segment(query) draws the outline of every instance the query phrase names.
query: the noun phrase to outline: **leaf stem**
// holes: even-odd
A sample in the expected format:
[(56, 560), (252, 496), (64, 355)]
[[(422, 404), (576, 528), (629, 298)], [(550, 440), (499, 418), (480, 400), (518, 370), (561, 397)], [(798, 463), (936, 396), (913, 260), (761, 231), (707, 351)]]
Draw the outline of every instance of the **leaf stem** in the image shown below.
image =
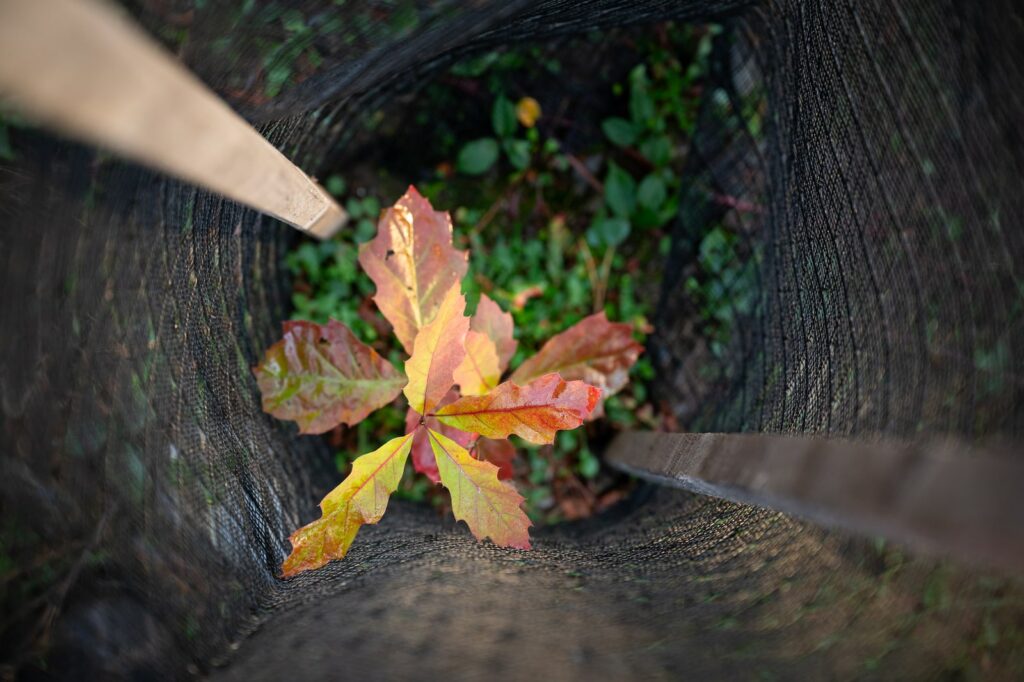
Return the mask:
[(578, 240), (579, 249), (582, 254), (592, 290), (593, 312), (600, 312), (604, 308), (611, 268), (616, 250), (614, 246), (607, 248), (602, 259), (600, 266), (598, 266), (592, 251), (583, 237)]
[(600, 285), (597, 265), (592, 252), (584, 237), (578, 240), (578, 247), (583, 257), (584, 263), (591, 286), (593, 300), (596, 308), (597, 298), (597, 293)]

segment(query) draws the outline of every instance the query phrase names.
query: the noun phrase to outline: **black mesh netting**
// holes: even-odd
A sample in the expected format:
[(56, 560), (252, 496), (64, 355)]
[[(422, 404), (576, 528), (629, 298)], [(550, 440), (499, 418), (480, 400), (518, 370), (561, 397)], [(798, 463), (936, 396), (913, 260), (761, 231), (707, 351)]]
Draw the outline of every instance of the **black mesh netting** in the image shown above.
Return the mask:
[[(3, 447), (0, 462), (4, 676), (176, 678), (213, 670), (228, 678), (346, 677), (643, 678), (1014, 678), (1024, 671), (1024, 594), (1017, 578), (993, 576), (826, 530), (775, 512), (664, 489), (643, 489), (626, 504), (594, 520), (540, 530), (532, 553), (497, 550), (422, 507), (394, 502), (381, 525), (366, 528), (347, 559), (286, 583), (275, 578), (291, 530), (314, 516), (315, 504), (337, 477), (327, 447), (264, 415), (250, 368), (289, 312), (289, 283), (279, 267), (294, 231), (237, 205), (27, 127), (11, 133), (16, 160), (0, 165)], [(323, 60), (274, 97), (266, 97), (267, 42), (276, 39), (282, 3), (132, 2), (128, 10), (305, 170), (343, 166), (360, 115), (462, 57), (500, 46), (667, 18), (722, 21), (686, 177), (689, 188), (663, 281), (656, 333), (650, 343), (662, 393), (684, 426), (704, 430), (908, 436), (953, 432), (968, 440), (1024, 437), (1024, 282), (1022, 101), (1024, 16), (1015, 2), (908, 1), (622, 2), (297, 2)], [(726, 354), (711, 354), (682, 325), (693, 303), (681, 289), (697, 230), (724, 219), (743, 237), (740, 253), (755, 268), (758, 294)], [(747, 102), (764, 102), (763, 129), (752, 135)]]

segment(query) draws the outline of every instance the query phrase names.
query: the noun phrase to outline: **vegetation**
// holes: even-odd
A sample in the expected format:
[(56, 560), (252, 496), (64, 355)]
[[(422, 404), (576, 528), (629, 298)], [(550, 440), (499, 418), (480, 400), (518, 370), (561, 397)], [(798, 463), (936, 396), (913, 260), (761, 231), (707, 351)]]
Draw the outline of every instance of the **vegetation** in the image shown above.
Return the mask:
[[(469, 249), (473, 276), (463, 282), (470, 310), (485, 295), (509, 311), (514, 319), (518, 349), (510, 364), (515, 368), (547, 340), (596, 312), (631, 325), (639, 342), (652, 330), (650, 319), (661, 263), (669, 244), (668, 231), (681, 199), (680, 171), (694, 124), (713, 30), (668, 25), (630, 47), (628, 62), (605, 79), (607, 109), (589, 127), (584, 119), (568, 120), (575, 103), (553, 99), (544, 83), (563, 80), (566, 69), (558, 55), (535, 48), (486, 54), (455, 66), (449, 75), (419, 92), (413, 117), (396, 124), (395, 132), (374, 129), (375, 140), (401, 148), (399, 168), (376, 162), (372, 171), (352, 170), (326, 178), (325, 187), (342, 200), (353, 219), (352, 230), (335, 242), (302, 242), (286, 259), (295, 279), (294, 318), (324, 323), (331, 318), (340, 320), (394, 364), (402, 359), (370, 304), (374, 284), (357, 268), (358, 245), (372, 238), (382, 198), (394, 197), (406, 179), (415, 177), (422, 193), (436, 205), (453, 207), (456, 247)], [(527, 499), (526, 510), (536, 523), (588, 516), (621, 498), (630, 485), (628, 479), (604, 470), (597, 455), (601, 443), (617, 431), (630, 428), (660, 428), (670, 417), (651, 400), (649, 384), (654, 371), (643, 356), (630, 371), (630, 384), (605, 402), (605, 419), (587, 424), (581, 432), (560, 432), (552, 445), (518, 444), (524, 456), (513, 477)], [(383, 409), (352, 428), (333, 432), (328, 438), (338, 449), (338, 469), (347, 472), (353, 453), (366, 452), (403, 424), (400, 416)], [(447, 505), (425, 478), (404, 480), (397, 494)], [(377, 127), (396, 116), (370, 118)], [(471, 90), (472, 103), (459, 104)]]
[(506, 439), (513, 435), (535, 444), (553, 444), (557, 432), (577, 428), (600, 407), (601, 399), (622, 390), (642, 347), (633, 340), (630, 325), (609, 323), (603, 312), (592, 315), (547, 342), (538, 353), (518, 366), (505, 383), (499, 383), (517, 349), (512, 318), (484, 293), (472, 318), (466, 315), (461, 281), (467, 272), (467, 253), (454, 249), (450, 216), (436, 211), (413, 187), (382, 215), (376, 237), (359, 248), (359, 263), (377, 287), (374, 300), (407, 355), (404, 375), (335, 319), (324, 325), (299, 321), (285, 322), (283, 339), (271, 347), (255, 371), (267, 413), (297, 422), (303, 433), (322, 433), (342, 424), (356, 424), (403, 393), (409, 404), (404, 433), (354, 461), (350, 475), (321, 502), (322, 517), (291, 535), (293, 550), (281, 569), (288, 577), (345, 556), (361, 525), (379, 522), (403, 475), (410, 455), (414, 469), (450, 491), (452, 512), (481, 540), (489, 537), (496, 545), (529, 549), (529, 519), (520, 508), (523, 500), (513, 485), (501, 481), (511, 477), (515, 449)]

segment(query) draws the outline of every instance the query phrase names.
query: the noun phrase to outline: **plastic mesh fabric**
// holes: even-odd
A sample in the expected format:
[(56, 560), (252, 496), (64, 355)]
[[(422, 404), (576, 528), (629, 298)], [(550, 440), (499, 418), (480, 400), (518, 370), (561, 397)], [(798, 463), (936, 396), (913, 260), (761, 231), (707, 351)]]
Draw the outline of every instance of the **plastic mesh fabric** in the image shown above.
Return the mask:
[[(1020, 359), (1012, 350), (1022, 344), (1020, 264), (1020, 196), (1012, 188), (1023, 162), (1016, 127), (1020, 103), (1001, 93), (1021, 70), (1019, 33), (998, 12), (936, 3), (804, 3), (780, 11), (753, 12), (738, 31), (730, 62), (735, 77), (711, 96), (704, 135), (694, 143), (702, 165), (680, 222), (681, 235), (691, 235), (729, 211), (708, 196), (744, 197), (752, 209), (730, 212), (762, 283), (755, 316), (739, 329), (734, 351), (719, 367), (723, 388), (720, 401), (687, 394), (685, 377), (695, 370), (672, 365), (708, 363), (676, 349), (661, 358), (678, 405), (700, 405), (696, 425), (705, 430), (913, 436), (924, 433), (956, 433), (969, 438), (1020, 438), (1024, 423)], [(681, 269), (667, 269), (659, 326), (669, 329), (691, 303), (677, 294)], [(751, 95), (767, 99), (763, 146), (734, 121)], [(693, 239), (676, 240), (675, 260), (686, 262)]]
[[(700, 676), (931, 677), (965, 672), (1010, 677), (1023, 668), (1019, 582), (905, 556), (770, 512), (670, 491), (646, 491), (620, 510), (583, 524), (544, 530), (529, 555), (496, 550), (423, 509), (394, 503), (382, 525), (364, 530), (348, 559), (287, 583), (275, 579), (291, 530), (313, 516), (316, 502), (336, 478), (327, 448), (262, 414), (250, 368), (288, 313), (288, 284), (278, 266), (294, 236), (289, 229), (217, 198), (39, 132), (16, 130), (17, 161), (0, 166), (0, 247), (4, 260), (0, 372), (4, 417), (0, 484), (5, 554), (18, 569), (5, 575), (3, 653), (13, 664), (39, 668), (33, 646), (52, 645), (47, 669), (63, 676), (179, 676), (226, 661), (225, 677), (325, 674), (598, 678)], [(730, 19), (715, 49), (715, 87), (707, 93), (687, 175), (690, 186), (666, 272), (652, 353), (661, 371), (660, 389), (687, 426), (704, 429), (903, 436), (952, 431), (972, 439), (1020, 439), (1024, 426), (1022, 254), (1021, 139), (1022, 16), (1011, 3), (771, 2), (739, 10), (739, 3), (372, 3), (295, 3), (314, 26), (338, 16), (341, 28), (315, 38), (325, 61), (271, 100), (256, 76), (265, 66), (270, 4), (247, 12), (210, 2), (194, 12), (188, 41), (176, 41), (172, 11), (145, 3), (128, 9), (310, 173), (340, 163), (359, 113), (467, 54), (506, 44), (661, 18)], [(679, 325), (690, 316), (681, 277), (693, 260), (693, 237), (723, 219), (744, 235), (741, 257), (756, 263), (760, 295), (723, 357), (709, 354)], [(752, 135), (747, 102), (764, 100), (763, 133)], [(717, 377), (710, 395), (687, 378), (710, 369)]]

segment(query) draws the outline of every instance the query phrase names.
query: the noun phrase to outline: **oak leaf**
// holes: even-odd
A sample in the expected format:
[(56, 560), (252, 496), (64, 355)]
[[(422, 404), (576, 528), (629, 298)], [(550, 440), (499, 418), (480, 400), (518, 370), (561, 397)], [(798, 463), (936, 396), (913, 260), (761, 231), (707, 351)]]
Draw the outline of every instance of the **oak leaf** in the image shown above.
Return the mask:
[(483, 333), (469, 330), (465, 338), (465, 357), (461, 363), (456, 369), (453, 376), (455, 383), (459, 385), (462, 395), (483, 395), (498, 385), (501, 373), (497, 351), (494, 343), (489, 336)]
[(420, 330), (416, 337), (412, 354), (405, 364), (408, 381), (404, 391), (411, 408), (422, 414), (430, 412), (447, 393), (454, 383), (454, 372), (466, 355), (464, 344), (470, 321), (464, 314), (465, 299), (460, 290), (460, 286), (457, 281), (448, 291), (440, 306), (434, 319)]
[(528, 528), (532, 523), (520, 507), (524, 500), (511, 484), (500, 481), (498, 477), (498, 467), (490, 463), (477, 460), (463, 447), (451, 439), (435, 431), (428, 430), (428, 434), (443, 484), (450, 492), (453, 513), (456, 519), (466, 522), (474, 536), (479, 540), (489, 537), (497, 546), (530, 549)]
[(602, 399), (618, 393), (629, 381), (629, 371), (643, 350), (643, 346), (633, 339), (632, 328), (630, 324), (609, 322), (603, 311), (587, 317), (565, 331), (550, 338), (539, 351), (520, 365), (512, 374), (510, 378), (521, 385), (526, 384), (541, 376), (555, 372), (567, 380), (580, 380), (603, 389)]
[(505, 371), (516, 350), (518, 343), (514, 338), (514, 324), (512, 314), (503, 311), (497, 303), (485, 294), (481, 294), (476, 311), (472, 318), (470, 330), (486, 334), (495, 344), (499, 360), (499, 374)]
[[(374, 299), (409, 355), (403, 375), (335, 320), (322, 326), (307, 322), (286, 322), (283, 339), (268, 350), (263, 362), (254, 369), (263, 395), (264, 409), (276, 416), (297, 421), (304, 433), (321, 433), (342, 422), (354, 424), (404, 391), (410, 407), (406, 417), (406, 434), (355, 460), (350, 475), (321, 501), (321, 517), (291, 534), (292, 550), (281, 568), (285, 578), (344, 557), (362, 525), (379, 522), (412, 454), (414, 469), (450, 490), (453, 512), (481, 540), (489, 538), (498, 546), (528, 549), (530, 520), (521, 508), (524, 499), (511, 484), (515, 447), (504, 438), (514, 434), (535, 443), (552, 443), (557, 431), (577, 428), (600, 408), (602, 398), (621, 389), (642, 348), (633, 340), (630, 325), (609, 323), (603, 313), (589, 317), (554, 338), (513, 373), (511, 380), (499, 383), (517, 349), (512, 316), (483, 294), (472, 319), (467, 317), (459, 283), (467, 269), (466, 253), (453, 248), (451, 221), (412, 188), (380, 218), (377, 237), (360, 249), (359, 261), (378, 287)], [(519, 308), (540, 289), (534, 286), (516, 296)]]
[(462, 279), (467, 270), (467, 252), (454, 249), (452, 239), (452, 223), (447, 212), (434, 211), (429, 201), (411, 187), (392, 207), (385, 210), (380, 217), (377, 236), (360, 247), (359, 262), (378, 288), (373, 299), (384, 316), (392, 325), (396, 335), (408, 354), (412, 354), (416, 334), (433, 320), (447, 292)]
[(558, 374), (552, 373), (539, 378), (524, 387), (510, 381), (505, 382), (486, 395), (464, 397), (438, 409), (434, 415), (441, 423), (488, 438), (501, 439), (515, 434), (531, 442), (540, 444), (551, 443), (557, 431), (578, 428), (600, 401), (601, 389), (579, 381), (566, 382)]
[(406, 435), (391, 440), (376, 451), (361, 456), (354, 461), (350, 475), (321, 501), (321, 518), (295, 531), (289, 538), (293, 549), (282, 565), (283, 577), (290, 577), (302, 572), (319, 568), (333, 559), (344, 558), (362, 524), (376, 524), (385, 513), (389, 497), (399, 484), (412, 443), (412, 435)]
[(283, 338), (267, 350), (261, 363), (253, 369), (262, 395), (262, 409), (278, 418), (297, 421), (302, 433), (313, 434), (326, 432), (341, 423), (355, 424), (377, 409), (392, 401), (401, 391), (406, 382), (405, 377), (368, 345), (363, 343), (342, 323), (332, 320), (325, 325), (302, 321), (291, 321), (283, 323)]

